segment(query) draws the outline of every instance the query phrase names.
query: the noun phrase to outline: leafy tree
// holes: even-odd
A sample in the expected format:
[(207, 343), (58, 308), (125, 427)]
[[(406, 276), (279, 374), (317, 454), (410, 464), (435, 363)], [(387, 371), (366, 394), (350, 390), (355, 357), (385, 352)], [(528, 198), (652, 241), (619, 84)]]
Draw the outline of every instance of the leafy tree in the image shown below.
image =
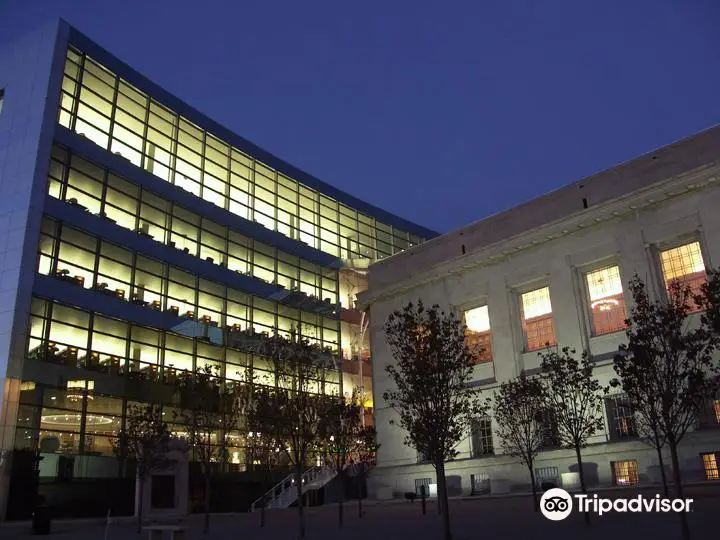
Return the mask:
[(327, 401), (327, 408), (323, 416), (320, 435), (326, 447), (326, 462), (340, 478), (340, 499), (338, 507), (338, 523), (341, 528), (343, 524), (343, 512), (346, 474), (353, 455), (358, 449), (362, 443), (363, 430), (362, 421), (363, 410), (358, 389), (354, 389), (350, 397), (332, 396)]
[[(666, 443), (670, 452), (676, 496), (683, 498), (682, 481), (678, 455), (678, 447), (685, 434), (696, 425), (699, 416), (705, 407), (707, 399), (718, 391), (718, 364), (713, 357), (717, 344), (718, 284), (718, 272), (710, 272), (710, 279), (699, 295), (693, 295), (691, 289), (676, 281), (670, 284), (666, 300), (651, 301), (644, 283), (636, 274), (630, 282), (633, 305), (627, 331), (628, 342), (615, 359), (615, 370), (620, 378), (619, 382), (630, 398), (639, 417), (649, 418), (656, 433), (656, 447), (661, 447), (660, 443)], [(707, 308), (699, 324), (693, 323), (688, 317), (698, 306)], [(689, 539), (690, 533), (686, 515), (681, 513), (683, 537)]]
[[(656, 450), (665, 497), (669, 496), (668, 483), (665, 470), (663, 451), (667, 441), (661, 425), (662, 405), (661, 389), (656, 382), (656, 378), (648, 375), (655, 368), (654, 359), (645, 354), (643, 348), (632, 338), (633, 315), (626, 320), (627, 328), (626, 333), (628, 337), (629, 343), (620, 345), (618, 354), (614, 359), (614, 370), (618, 377), (611, 380), (610, 385), (614, 388), (622, 388), (633, 416), (632, 421), (638, 437)], [(631, 293), (640, 284), (634, 280), (630, 284)], [(643, 302), (644, 307), (649, 305)]]
[(399, 414), (399, 424), (406, 431), (405, 444), (416, 449), (431, 461), (436, 471), (438, 486), (438, 500), (442, 510), (445, 540), (452, 538), (444, 463), (457, 455), (456, 445), (463, 439), (472, 420), (484, 415), (487, 408), (469, 384), (479, 352), (471, 349), (465, 341), (465, 326), (453, 312), (445, 313), (435, 304), (427, 310), (421, 300), (416, 304), (410, 303), (401, 310), (393, 312), (385, 322), (385, 333), (396, 363), (385, 368), (394, 384), (394, 389), (384, 392), (383, 399)]
[(137, 478), (139, 485), (139, 506), (136, 524), (138, 535), (141, 531), (143, 516), (144, 494), (146, 483), (152, 472), (161, 469), (167, 468), (171, 463), (167, 457), (171, 436), (166, 423), (163, 419), (162, 407), (154, 404), (145, 405), (129, 405), (124, 427), (120, 430), (113, 449), (116, 455), (122, 460), (130, 458), (136, 460)]
[(285, 454), (294, 471), (299, 522), (299, 537), (306, 538), (302, 480), (304, 469), (310, 459), (322, 451), (322, 433), (324, 417), (328, 409), (329, 397), (316, 392), (322, 391), (327, 369), (334, 365), (334, 359), (316, 344), (303, 335), (299, 329), (286, 336), (276, 333), (265, 338), (255, 351), (271, 361), (274, 372), (274, 386), (257, 386), (254, 393), (254, 404), (249, 413), (248, 424), (250, 429), (261, 434), (270, 444)]
[(643, 366), (648, 359), (641, 351), (637, 351), (637, 361), (629, 361), (628, 357), (635, 357), (635, 353), (630, 350), (626, 344), (621, 344), (619, 348), (619, 354), (614, 357), (614, 369), (619, 378), (613, 378), (610, 382), (610, 387), (622, 389), (632, 414), (631, 422), (639, 439), (655, 449), (657, 454), (663, 488), (664, 496), (669, 497), (669, 491), (664, 462), (663, 449), (666, 445), (666, 440), (664, 432), (661, 427), (661, 396), (653, 381), (647, 379), (647, 372)]
[(711, 269), (707, 271), (707, 280), (701, 287), (700, 293), (694, 296), (694, 300), (696, 304), (702, 311), (701, 322), (706, 332), (706, 336), (714, 348), (718, 348), (718, 341), (720, 338), (720, 269)]
[(226, 383), (220, 376), (219, 368), (207, 365), (199, 365), (195, 371), (185, 373), (179, 380), (180, 408), (174, 412), (174, 419), (183, 426), (186, 431), (185, 437), (194, 455), (195, 459), (199, 461), (205, 484), (204, 496), (205, 517), (204, 522), (204, 532), (208, 533), (210, 526), (211, 477), (214, 463), (223, 464), (227, 462), (231, 436), (238, 436), (241, 430), (245, 428), (244, 419), (252, 402), (252, 386), (249, 380), (239, 381), (232, 385)]
[(528, 378), (524, 373), (515, 379), (502, 383), (499, 390), (495, 392), (493, 398), (488, 400), (488, 405), (492, 406), (496, 423), (496, 433), (503, 442), (504, 449), (509, 455), (520, 457), (529, 470), (535, 511), (539, 510), (539, 505), (534, 467), (534, 460), (546, 444), (547, 434), (547, 427), (544, 421), (546, 417), (547, 398), (545, 387), (538, 378)]
[[(587, 444), (588, 440), (604, 429), (603, 398), (602, 394), (608, 392), (608, 387), (603, 388), (593, 374), (593, 364), (587, 352), (583, 352), (579, 361), (575, 357), (576, 351), (564, 346), (560, 351), (551, 349), (540, 353), (543, 383), (545, 387), (546, 406), (551, 410), (561, 445), (575, 450), (582, 493), (587, 493), (587, 489), (582, 462), (582, 450)], [(585, 519), (589, 524), (589, 513), (585, 512)]]

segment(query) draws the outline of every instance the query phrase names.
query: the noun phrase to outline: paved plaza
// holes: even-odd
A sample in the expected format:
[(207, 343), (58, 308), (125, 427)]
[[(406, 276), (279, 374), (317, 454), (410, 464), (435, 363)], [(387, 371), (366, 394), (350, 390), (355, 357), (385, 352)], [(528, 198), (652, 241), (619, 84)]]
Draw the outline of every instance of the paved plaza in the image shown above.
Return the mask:
[[(602, 517), (594, 516), (590, 527), (586, 527), (580, 514), (574, 513), (564, 521), (552, 522), (533, 512), (530, 497), (506, 497), (453, 500), (451, 506), (454, 540), (516, 540), (572, 540), (618, 540), (642, 538), (657, 540), (676, 540), (680, 539), (679, 518), (674, 514), (610, 514)], [(433, 540), (442, 538), (440, 521), (434, 504), (428, 504), (426, 515), (422, 516), (420, 503), (365, 504), (363, 519), (358, 518), (356, 502), (347, 503), (345, 509), (345, 523), (342, 531), (337, 526), (337, 507), (310, 508), (306, 511), (308, 540)], [(265, 527), (260, 528), (260, 514), (214, 515), (208, 538), (220, 540), (293, 540), (297, 538), (297, 509), (267, 511)], [(52, 535), (46, 538), (61, 540), (133, 540), (138, 538), (130, 521), (124, 519), (107, 528), (100, 522), (64, 521), (54, 522)], [(689, 519), (694, 538), (717, 537), (717, 522), (720, 500), (716, 493), (690, 494), (697, 497)], [(32, 538), (27, 524), (0, 524), (0, 540)], [(192, 516), (187, 522), (189, 529), (186, 540), (203, 539), (201, 531), (202, 516)]]

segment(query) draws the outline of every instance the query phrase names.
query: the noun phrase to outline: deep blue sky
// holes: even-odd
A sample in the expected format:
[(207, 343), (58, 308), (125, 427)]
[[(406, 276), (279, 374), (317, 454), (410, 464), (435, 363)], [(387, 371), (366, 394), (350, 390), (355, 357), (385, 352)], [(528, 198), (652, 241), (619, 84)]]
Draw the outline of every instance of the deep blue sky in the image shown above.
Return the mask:
[(481, 218), (720, 122), (720, 2), (716, 0), (501, 0), (429, 2), (404, 0), (314, 1), (125, 0), (118, 2), (91, 0), (1, 0), (0, 5), (0, 40), (5, 40), (55, 16), (61, 16), (160, 85), (248, 139), (323, 180), (401, 216), (443, 232)]

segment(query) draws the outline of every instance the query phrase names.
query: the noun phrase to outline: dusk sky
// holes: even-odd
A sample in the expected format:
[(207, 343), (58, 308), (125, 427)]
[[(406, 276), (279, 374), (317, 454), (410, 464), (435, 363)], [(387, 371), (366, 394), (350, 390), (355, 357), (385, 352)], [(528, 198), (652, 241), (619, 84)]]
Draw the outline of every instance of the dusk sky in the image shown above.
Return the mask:
[(362, 199), (440, 232), (449, 231), (711, 126), (720, 123), (720, 2), (716, 0), (499, 0), (431, 2), (396, 0), (354, 2), (130, 0), (115, 2), (93, 0), (1, 0), (0, 5), (0, 42), (5, 42), (59, 15), (149, 78), (209, 116), (286, 161)]

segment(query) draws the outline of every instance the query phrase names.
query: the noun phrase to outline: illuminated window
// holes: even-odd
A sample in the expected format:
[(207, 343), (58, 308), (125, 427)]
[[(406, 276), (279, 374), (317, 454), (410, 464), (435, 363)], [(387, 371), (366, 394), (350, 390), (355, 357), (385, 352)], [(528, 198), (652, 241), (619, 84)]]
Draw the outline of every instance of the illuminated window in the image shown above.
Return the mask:
[(586, 279), (590, 303), (592, 334), (596, 336), (614, 332), (625, 328), (626, 313), (621, 280), (618, 265), (605, 268), (586, 273)]
[[(58, 122), (105, 149), (194, 195), (238, 215), (336, 256), (342, 251), (343, 258), (380, 258), (396, 253), (423, 241), (420, 237), (379, 222), (308, 188), (217, 138), (178, 114), (162, 105), (88, 56), (68, 48), (59, 103)], [(2, 90), (0, 90), (0, 108), (2, 104)]]
[(612, 462), (613, 472), (613, 484), (619, 486), (628, 486), (637, 485), (639, 481), (639, 477), (638, 464), (637, 460), (627, 460), (623, 461)]
[(552, 316), (552, 310), (550, 298), (549, 287), (545, 287), (527, 292), (521, 295), (521, 311), (522, 323), (525, 341), (525, 352), (533, 351), (544, 348), (548, 345), (555, 345), (556, 341)]
[(466, 341), (469, 347), (473, 350), (481, 350), (477, 359), (477, 363), (492, 362), (492, 346), (490, 328), (489, 315), (487, 306), (482, 306), (465, 311), (464, 315), (466, 328)]
[(705, 474), (707, 480), (716, 480), (720, 479), (720, 472), (718, 466), (718, 453), (704, 453), (706, 454), (701, 454), (703, 462)]
[(699, 294), (701, 285), (706, 282), (706, 276), (705, 267), (699, 243), (698, 241), (665, 250), (660, 253), (662, 270), (665, 286), (669, 289), (672, 284), (677, 283), (683, 287), (687, 287), (691, 290), (693, 294)]

